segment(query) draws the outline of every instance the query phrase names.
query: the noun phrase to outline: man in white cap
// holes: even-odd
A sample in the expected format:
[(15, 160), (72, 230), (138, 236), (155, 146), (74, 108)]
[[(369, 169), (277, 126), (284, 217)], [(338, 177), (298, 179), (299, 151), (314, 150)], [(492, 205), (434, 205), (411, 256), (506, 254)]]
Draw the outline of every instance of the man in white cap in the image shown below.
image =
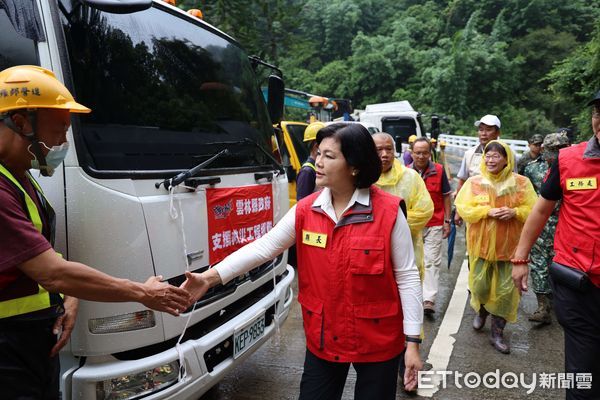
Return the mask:
[[(474, 124), (478, 129), (479, 144), (465, 151), (459, 171), (456, 175), (458, 179), (458, 185), (456, 191), (457, 194), (466, 180), (470, 177), (480, 174), (480, 165), (484, 149), (488, 142), (499, 139), (501, 124), (499, 118), (495, 115), (488, 114), (477, 120)], [(462, 218), (456, 213), (455, 220), (456, 225), (462, 225)], [(514, 165), (517, 164), (515, 158)]]

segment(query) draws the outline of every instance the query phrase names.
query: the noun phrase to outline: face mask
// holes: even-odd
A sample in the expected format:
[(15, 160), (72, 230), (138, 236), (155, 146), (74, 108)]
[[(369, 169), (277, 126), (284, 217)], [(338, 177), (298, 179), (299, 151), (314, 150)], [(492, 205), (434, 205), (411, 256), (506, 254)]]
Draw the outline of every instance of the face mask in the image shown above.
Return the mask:
[[(49, 176), (53, 175), (54, 171), (64, 160), (67, 154), (69, 147), (69, 143), (65, 142), (59, 146), (54, 146), (50, 148), (42, 142), (38, 142), (42, 145), (49, 150), (45, 157), (46, 161), (46, 167), (45, 168)], [(40, 170), (41, 168), (39, 162), (34, 154), (30, 150), (31, 144), (28, 148), (29, 153), (33, 155), (34, 158), (31, 162), (31, 168)]]

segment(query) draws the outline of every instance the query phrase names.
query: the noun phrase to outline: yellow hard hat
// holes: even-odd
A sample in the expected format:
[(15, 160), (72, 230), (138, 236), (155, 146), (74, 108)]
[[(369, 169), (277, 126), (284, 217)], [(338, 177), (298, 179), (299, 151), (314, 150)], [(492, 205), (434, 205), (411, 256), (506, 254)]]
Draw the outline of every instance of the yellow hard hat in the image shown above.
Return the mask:
[(408, 143), (413, 143), (417, 138), (417, 136), (413, 134), (414, 135), (410, 135), (408, 139)]
[(312, 123), (307, 126), (304, 132), (304, 136), (303, 141), (306, 142), (315, 140), (317, 135), (318, 131), (324, 127), (326, 125), (322, 122), (318, 121)]
[(432, 143), (436, 143), (437, 141), (437, 139), (433, 138), (431, 138), (430, 141)]
[(440, 147), (445, 147), (447, 144), (445, 140), (440, 140)]
[(90, 113), (90, 109), (76, 102), (69, 91), (56, 77), (52, 71), (38, 66), (23, 65), (13, 67), (0, 71), (0, 113), (5, 113), (13, 110), (24, 109), (50, 108), (53, 109), (64, 109), (74, 113)]

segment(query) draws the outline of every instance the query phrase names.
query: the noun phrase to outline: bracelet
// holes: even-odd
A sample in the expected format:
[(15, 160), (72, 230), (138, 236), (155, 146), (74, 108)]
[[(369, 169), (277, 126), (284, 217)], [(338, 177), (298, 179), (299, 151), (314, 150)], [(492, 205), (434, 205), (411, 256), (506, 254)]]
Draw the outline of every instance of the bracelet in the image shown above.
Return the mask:
[(526, 259), (511, 259), (510, 262), (514, 265), (526, 265), (530, 263), (530, 260)]
[(422, 344), (422, 340), (421, 338), (417, 338), (406, 336), (405, 339), (406, 342), (411, 342), (420, 344), (421, 342)]
[(451, 220), (450, 219), (446, 219), (445, 221), (444, 219), (444, 223), (450, 224), (451, 222)]

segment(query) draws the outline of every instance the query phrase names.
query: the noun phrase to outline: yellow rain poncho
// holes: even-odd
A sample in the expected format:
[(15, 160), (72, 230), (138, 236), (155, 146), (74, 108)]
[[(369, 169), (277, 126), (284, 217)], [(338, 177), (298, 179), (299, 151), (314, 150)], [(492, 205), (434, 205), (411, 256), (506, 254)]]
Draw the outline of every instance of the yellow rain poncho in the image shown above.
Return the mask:
[(398, 160), (394, 158), (393, 167), (388, 171), (383, 173), (375, 184), (386, 192), (403, 198), (406, 204), (407, 210), (407, 220), (411, 233), (415, 257), (415, 262), (418, 268), (422, 281), (424, 272), (424, 261), (423, 240), (422, 231), (433, 215), (434, 205), (424, 182), (417, 171), (406, 167)]
[[(488, 172), (485, 162), (480, 164), (481, 175), (469, 178), (462, 187), (455, 200), (455, 205), (458, 212), (467, 223), (467, 248), (470, 262), (469, 285), (471, 292), (471, 306), (478, 312), (482, 304), (491, 314), (504, 318), (510, 322), (515, 322), (520, 295), (512, 280), (512, 266), (510, 260), (516, 248), (523, 225), (537, 199), (536, 194), (529, 179), (513, 172), (514, 157), (509, 146), (499, 141), (491, 141), (486, 147), (495, 142), (503, 146), (507, 154), (507, 166), (496, 175)], [(508, 220), (501, 220), (487, 215), (492, 208), (510, 207), (516, 211), (516, 216)]]

